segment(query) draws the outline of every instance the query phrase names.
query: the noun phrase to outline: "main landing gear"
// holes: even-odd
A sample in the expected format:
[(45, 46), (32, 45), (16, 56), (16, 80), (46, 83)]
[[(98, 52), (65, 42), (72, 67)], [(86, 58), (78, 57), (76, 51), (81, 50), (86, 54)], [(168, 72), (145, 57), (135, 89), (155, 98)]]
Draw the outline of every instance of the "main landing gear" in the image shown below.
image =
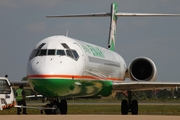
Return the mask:
[[(56, 114), (63, 114), (63, 115), (67, 114), (67, 103), (66, 99), (62, 99), (62, 101), (61, 99), (59, 103), (57, 100), (52, 100), (51, 99), (50, 104), (46, 104), (46, 106), (44, 107), (51, 108), (53, 109), (44, 109), (45, 114), (49, 115)], [(41, 110), (41, 115), (43, 113)]]
[(132, 115), (137, 115), (138, 113), (138, 101), (136, 100), (132, 100), (132, 92), (131, 91), (127, 91), (127, 95), (126, 95), (128, 100), (122, 100), (121, 107), (121, 111), (122, 115), (127, 115), (129, 111), (130, 112), (131, 112)]

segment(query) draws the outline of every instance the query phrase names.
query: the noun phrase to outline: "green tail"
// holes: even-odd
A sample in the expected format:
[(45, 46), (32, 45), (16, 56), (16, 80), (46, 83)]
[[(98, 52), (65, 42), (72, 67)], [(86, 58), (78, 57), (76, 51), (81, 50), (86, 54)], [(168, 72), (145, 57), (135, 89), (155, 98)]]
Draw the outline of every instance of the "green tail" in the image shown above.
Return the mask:
[(117, 9), (118, 5), (116, 3), (112, 3), (111, 6), (111, 16), (110, 27), (109, 34), (108, 45), (108, 49), (112, 50), (113, 52), (115, 49), (115, 40), (116, 30), (117, 16), (115, 14), (117, 13)]
[(116, 3), (112, 3), (111, 6), (111, 12), (109, 13), (94, 13), (78, 14), (71, 14), (67, 15), (53, 16), (47, 16), (47, 18), (54, 18), (63, 17), (61, 18), (66, 17), (109, 17), (110, 15), (111, 19), (110, 24), (109, 36), (108, 45), (108, 49), (112, 50), (113, 52), (115, 48), (115, 41), (116, 29), (117, 15), (118, 17), (117, 13), (117, 9), (118, 5)]

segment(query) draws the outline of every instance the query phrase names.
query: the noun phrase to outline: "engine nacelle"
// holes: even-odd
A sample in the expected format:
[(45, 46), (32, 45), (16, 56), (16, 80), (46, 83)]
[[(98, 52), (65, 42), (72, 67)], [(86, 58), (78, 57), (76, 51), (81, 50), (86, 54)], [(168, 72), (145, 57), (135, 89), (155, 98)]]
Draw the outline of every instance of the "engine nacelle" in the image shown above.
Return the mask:
[(129, 65), (128, 70), (128, 74), (129, 78), (133, 81), (155, 81), (157, 72), (156, 67), (153, 61), (150, 59), (146, 57), (141, 57), (134, 59)]

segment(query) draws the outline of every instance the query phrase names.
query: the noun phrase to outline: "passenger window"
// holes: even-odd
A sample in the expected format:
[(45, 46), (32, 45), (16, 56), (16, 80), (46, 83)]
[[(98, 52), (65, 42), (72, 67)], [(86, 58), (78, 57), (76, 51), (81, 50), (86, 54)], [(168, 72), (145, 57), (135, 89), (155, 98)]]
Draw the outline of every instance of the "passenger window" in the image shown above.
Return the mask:
[(48, 50), (48, 55), (55, 55), (55, 50)]
[(63, 56), (64, 54), (65, 56), (65, 51), (63, 50), (57, 50), (57, 55)]

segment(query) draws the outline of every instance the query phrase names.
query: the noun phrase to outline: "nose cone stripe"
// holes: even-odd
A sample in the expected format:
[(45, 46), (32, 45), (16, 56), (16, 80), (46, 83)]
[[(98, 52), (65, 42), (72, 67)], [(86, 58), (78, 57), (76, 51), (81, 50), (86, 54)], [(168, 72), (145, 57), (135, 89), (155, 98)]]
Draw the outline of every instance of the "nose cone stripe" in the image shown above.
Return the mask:
[(71, 79), (86, 80), (108, 80), (119, 81), (123, 81), (123, 79), (117, 78), (98, 78), (94, 76), (87, 76), (73, 75), (69, 75), (55, 74), (50, 74), (52, 75), (48, 74), (34, 74), (32, 75), (31, 75), (26, 76), (30, 79), (50, 79), (54, 78), (59, 79)]

